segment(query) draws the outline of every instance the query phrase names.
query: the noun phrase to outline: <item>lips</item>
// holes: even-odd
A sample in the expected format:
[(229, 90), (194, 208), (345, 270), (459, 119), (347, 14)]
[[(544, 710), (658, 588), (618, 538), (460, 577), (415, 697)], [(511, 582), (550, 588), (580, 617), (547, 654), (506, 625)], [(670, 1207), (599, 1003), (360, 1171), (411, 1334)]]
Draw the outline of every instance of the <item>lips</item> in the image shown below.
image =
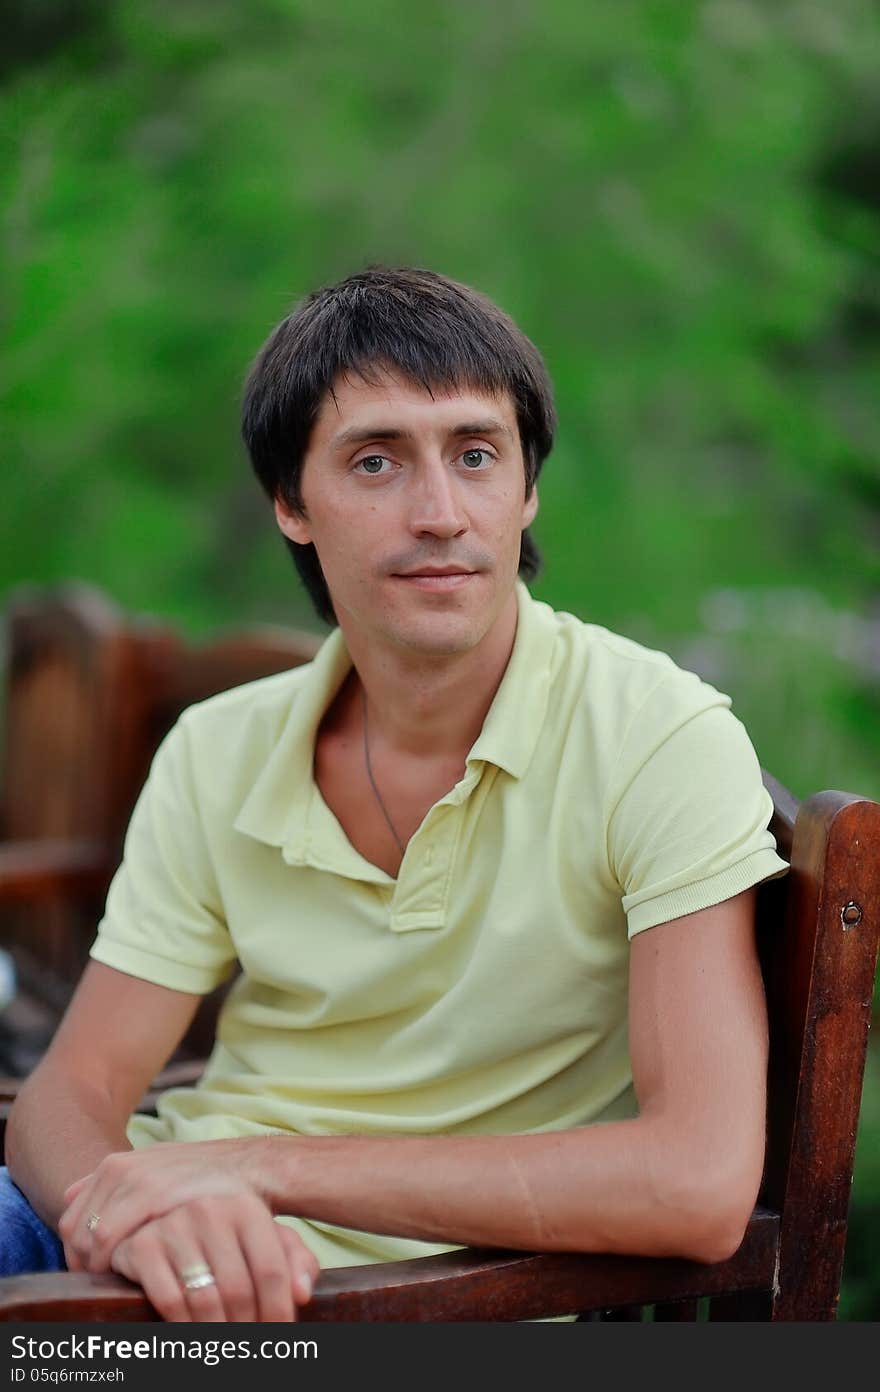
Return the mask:
[(407, 581), (412, 587), (427, 591), (443, 592), (461, 587), (475, 577), (475, 572), (421, 572), (399, 575), (395, 577)]
[(417, 578), (426, 577), (431, 578), (436, 577), (462, 575), (475, 573), (462, 568), (453, 568), (435, 569), (427, 568), (416, 572), (398, 573), (400, 578)]

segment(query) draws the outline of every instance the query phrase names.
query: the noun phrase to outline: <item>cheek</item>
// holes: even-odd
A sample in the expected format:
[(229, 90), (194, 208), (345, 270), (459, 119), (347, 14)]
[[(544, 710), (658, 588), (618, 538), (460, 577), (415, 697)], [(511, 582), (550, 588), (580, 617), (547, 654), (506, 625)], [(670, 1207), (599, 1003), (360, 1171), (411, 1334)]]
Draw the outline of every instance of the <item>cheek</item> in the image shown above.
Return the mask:
[(501, 535), (519, 534), (524, 527), (528, 525), (521, 496), (512, 490), (499, 505), (497, 516), (497, 532)]
[(340, 573), (358, 573), (367, 570), (380, 552), (381, 542), (388, 530), (376, 517), (376, 506), (369, 503), (354, 510), (338, 508), (325, 514), (316, 544), (322, 563)]

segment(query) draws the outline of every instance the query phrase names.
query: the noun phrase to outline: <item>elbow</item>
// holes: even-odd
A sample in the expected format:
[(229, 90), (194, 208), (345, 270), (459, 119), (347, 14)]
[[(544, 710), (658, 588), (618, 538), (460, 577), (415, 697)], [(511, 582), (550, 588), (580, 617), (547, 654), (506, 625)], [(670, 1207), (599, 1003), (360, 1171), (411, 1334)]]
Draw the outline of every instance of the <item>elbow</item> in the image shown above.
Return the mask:
[(703, 1264), (710, 1265), (722, 1263), (732, 1258), (740, 1248), (745, 1236), (751, 1211), (748, 1216), (712, 1214), (706, 1215), (701, 1223), (694, 1223), (683, 1237), (682, 1249), (679, 1255), (687, 1259)]
[(744, 1240), (752, 1214), (757, 1191), (757, 1183), (736, 1181), (728, 1175), (707, 1183), (706, 1176), (693, 1177), (690, 1183), (676, 1183), (665, 1196), (660, 1208), (662, 1225), (667, 1228), (668, 1255), (709, 1265), (725, 1262), (734, 1256)]

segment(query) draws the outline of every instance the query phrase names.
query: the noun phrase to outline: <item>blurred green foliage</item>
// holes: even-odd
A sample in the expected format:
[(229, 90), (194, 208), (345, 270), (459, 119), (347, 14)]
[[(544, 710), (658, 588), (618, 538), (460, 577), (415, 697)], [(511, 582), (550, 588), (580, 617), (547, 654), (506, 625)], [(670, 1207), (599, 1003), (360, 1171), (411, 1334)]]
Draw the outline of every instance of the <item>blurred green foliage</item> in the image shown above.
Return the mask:
[[(556, 384), (561, 429), (542, 478), (535, 536), (546, 557), (535, 595), (668, 652), (732, 695), (763, 762), (800, 796), (829, 785), (880, 797), (880, 403), (875, 385), (880, 364), (880, 20), (874, 0), (681, 0), (582, 6), (571, 0), (427, 0), (416, 10), (398, 0), (250, 0), (4, 0), (0, 182), (2, 229), (4, 504), (0, 521), (0, 595), (19, 582), (79, 577), (101, 584), (126, 606), (162, 612), (193, 632), (250, 620), (314, 622), (237, 439), (242, 375), (269, 330), (301, 293), (373, 260), (428, 265), (481, 287), (512, 313), (544, 352)], [(853, 1226), (880, 1196), (880, 1077), (863, 1115)], [(852, 1319), (880, 1315), (880, 1277), (843, 1298)]]

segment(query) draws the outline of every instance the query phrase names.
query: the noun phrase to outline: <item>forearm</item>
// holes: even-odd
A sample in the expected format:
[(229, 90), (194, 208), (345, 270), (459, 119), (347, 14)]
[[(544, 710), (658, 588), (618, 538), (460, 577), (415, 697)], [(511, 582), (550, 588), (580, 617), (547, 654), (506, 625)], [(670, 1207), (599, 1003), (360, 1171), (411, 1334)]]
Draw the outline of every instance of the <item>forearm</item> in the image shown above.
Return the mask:
[(106, 1155), (131, 1148), (125, 1133), (126, 1119), (107, 1096), (80, 1081), (74, 1082), (56, 1073), (42, 1076), (35, 1075), (22, 1089), (8, 1120), (5, 1144), (6, 1162), (13, 1180), (27, 1196), (32, 1206), (45, 1222), (55, 1230), (64, 1207), (61, 1196), (72, 1182), (95, 1169)]
[(274, 1211), (373, 1232), (430, 1240), (540, 1251), (578, 1251), (720, 1259), (736, 1244), (735, 1222), (724, 1208), (713, 1214), (712, 1198), (695, 1172), (693, 1185), (675, 1169), (684, 1163), (669, 1132), (640, 1118), (551, 1133), (505, 1136), (271, 1138), (253, 1142), (268, 1200)]

